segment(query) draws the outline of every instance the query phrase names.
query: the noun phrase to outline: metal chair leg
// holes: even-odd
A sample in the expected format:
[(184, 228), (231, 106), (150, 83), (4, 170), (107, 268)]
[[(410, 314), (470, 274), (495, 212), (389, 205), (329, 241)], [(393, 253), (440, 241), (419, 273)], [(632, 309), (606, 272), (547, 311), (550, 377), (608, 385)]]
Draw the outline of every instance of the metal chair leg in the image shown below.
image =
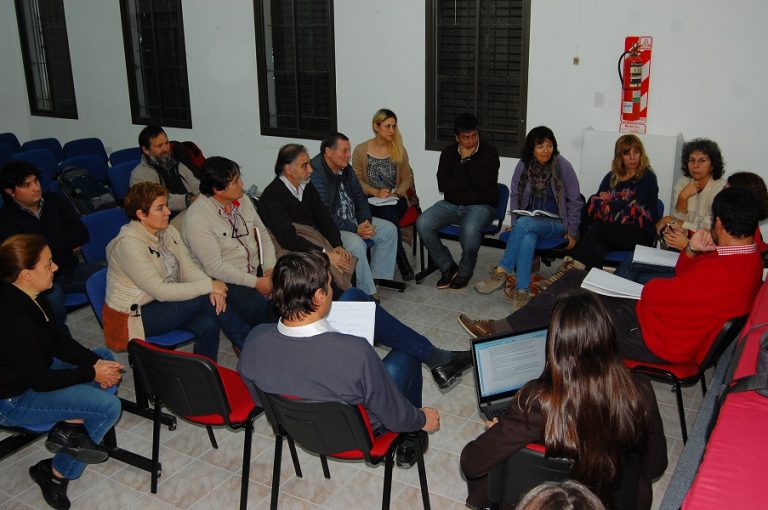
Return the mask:
[(278, 506), (279, 489), (281, 464), (282, 450), (282, 436), (276, 434), (275, 455), (273, 463), (273, 473), (272, 482), (271, 499), (270, 510), (277, 510)]
[(392, 473), (396, 448), (392, 446), (386, 457), (385, 464), (385, 472), (382, 499), (382, 510), (389, 510), (390, 506), (391, 495)]
[(218, 445), (212, 428), (210, 425), (206, 425), (206, 429), (213, 449), (218, 449)]
[(247, 510), (247, 503), (249, 483), (249, 479), (250, 463), (252, 443), (253, 423), (253, 419), (256, 417), (249, 416), (246, 424), (245, 431), (243, 457), (243, 463), (241, 473), (241, 485), (240, 510)]
[(329, 469), (327, 458), (325, 455), (320, 455), (320, 458), (323, 472), (324, 476), (327, 480), (331, 478), (330, 474)]
[(675, 390), (678, 409), (680, 420), (681, 430), (683, 442), (686, 443), (687, 441), (687, 428), (685, 416), (685, 411), (682, 396), (681, 386), (679, 381), (674, 382), (674, 390)]
[(430, 501), (424, 460), (423, 455), (423, 444), (421, 440), (421, 434), (417, 432), (416, 439), (416, 445), (417, 465), (418, 469), (420, 486), (424, 510), (431, 510), (431, 505)]
[(289, 436), (287, 436), (287, 440), (296, 476), (299, 478), (303, 477), (297, 453), (293, 439)]
[(159, 465), (160, 429), (161, 421), (160, 422), (161, 414), (161, 402), (155, 402), (154, 412), (153, 427), (152, 452), (151, 490), (151, 493), (156, 494), (157, 492), (157, 482), (159, 471), (158, 467)]

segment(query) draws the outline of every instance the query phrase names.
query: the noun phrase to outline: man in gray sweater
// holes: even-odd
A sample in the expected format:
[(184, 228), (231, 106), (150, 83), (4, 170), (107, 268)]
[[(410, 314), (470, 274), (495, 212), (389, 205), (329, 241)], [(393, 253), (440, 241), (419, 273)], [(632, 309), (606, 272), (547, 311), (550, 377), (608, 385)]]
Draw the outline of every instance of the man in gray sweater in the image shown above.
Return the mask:
[[(324, 254), (313, 251), (289, 253), (277, 262), (272, 275), (275, 307), (281, 318), (277, 324), (263, 324), (253, 329), (246, 340), (237, 369), (256, 399), (255, 386), (268, 393), (286, 394), (312, 400), (341, 401), (354, 405), (361, 404), (368, 412), (374, 433), (432, 431), (439, 429), (439, 412), (435, 409), (421, 406), (422, 377), (420, 360), (394, 349), (382, 360), (365, 339), (336, 331), (326, 320), (332, 300), (328, 257)], [(414, 439), (398, 447), (397, 460), (399, 467), (411, 467), (415, 461)]]

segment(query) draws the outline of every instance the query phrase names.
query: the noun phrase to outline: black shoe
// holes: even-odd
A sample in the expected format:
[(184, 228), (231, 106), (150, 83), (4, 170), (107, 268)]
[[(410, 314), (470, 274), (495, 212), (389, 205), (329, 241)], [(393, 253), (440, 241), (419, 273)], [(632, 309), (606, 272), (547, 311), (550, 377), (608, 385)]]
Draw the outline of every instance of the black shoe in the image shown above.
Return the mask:
[(441, 272), (441, 277), (438, 281), (436, 286), (440, 289), (448, 288), (452, 281), (456, 275), (458, 268), (456, 264), (452, 263), (448, 270)]
[(108, 453), (106, 448), (93, 442), (86, 430), (83, 424), (58, 422), (49, 432), (45, 445), (48, 450), (53, 453), (63, 453), (68, 455), (81, 462), (92, 464), (100, 463), (106, 461), (108, 457)]
[(464, 288), (467, 286), (472, 276), (471, 274), (467, 276), (456, 275), (453, 279), (450, 284), (450, 288), (456, 290)]
[(445, 389), (449, 387), (457, 381), (463, 371), (472, 366), (472, 359), (470, 351), (453, 351), (454, 355), (453, 359), (444, 365), (440, 365), (431, 369), (431, 373), (436, 383), (440, 389)]
[(396, 260), (399, 271), (404, 282), (405, 281), (410, 281), (414, 279), (414, 273), (412, 268), (406, 256), (404, 255), (398, 255)]
[(30, 467), (29, 472), (30, 476), (40, 487), (44, 498), (47, 504), (58, 510), (67, 510), (72, 506), (66, 494), (69, 480), (55, 477), (52, 471), (51, 464), (51, 459), (45, 459)]
[(397, 466), (404, 469), (410, 469), (416, 462), (417, 458), (415, 441), (419, 438), (421, 439), (422, 453), (427, 452), (429, 441), (429, 436), (425, 431), (420, 431), (417, 433), (409, 434), (398, 446), (395, 454)]

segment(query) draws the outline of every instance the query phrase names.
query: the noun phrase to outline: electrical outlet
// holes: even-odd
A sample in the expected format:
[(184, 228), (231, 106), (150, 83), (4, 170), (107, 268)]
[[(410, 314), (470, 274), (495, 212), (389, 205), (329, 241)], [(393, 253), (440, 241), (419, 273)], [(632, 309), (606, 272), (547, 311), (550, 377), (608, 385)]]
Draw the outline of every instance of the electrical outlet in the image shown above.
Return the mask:
[(580, 63), (580, 57), (578, 56), (574, 56), (573, 59), (573, 65), (574, 65), (578, 66)]

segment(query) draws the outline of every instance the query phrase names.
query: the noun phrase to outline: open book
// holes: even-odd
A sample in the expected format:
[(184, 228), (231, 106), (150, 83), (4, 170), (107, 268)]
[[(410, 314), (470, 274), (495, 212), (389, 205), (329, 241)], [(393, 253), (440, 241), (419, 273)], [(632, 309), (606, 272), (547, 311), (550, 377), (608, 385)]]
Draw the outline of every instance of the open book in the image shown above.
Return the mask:
[(561, 219), (558, 215), (547, 211), (539, 210), (530, 211), (517, 209), (510, 211), (510, 214), (516, 214), (524, 216), (528, 216), (532, 217), (539, 216), (544, 216), (557, 219)]
[(372, 346), (374, 341), (375, 317), (375, 302), (369, 302), (334, 301), (331, 306), (331, 310), (326, 318), (329, 324), (339, 332), (365, 338)]
[(643, 285), (607, 272), (596, 268), (592, 268), (582, 283), (581, 287), (596, 293), (608, 296), (633, 299), (640, 299)]
[(669, 251), (641, 245), (636, 245), (633, 257), (633, 267), (638, 267), (648, 266), (673, 268), (676, 266), (680, 253), (675, 251)]

